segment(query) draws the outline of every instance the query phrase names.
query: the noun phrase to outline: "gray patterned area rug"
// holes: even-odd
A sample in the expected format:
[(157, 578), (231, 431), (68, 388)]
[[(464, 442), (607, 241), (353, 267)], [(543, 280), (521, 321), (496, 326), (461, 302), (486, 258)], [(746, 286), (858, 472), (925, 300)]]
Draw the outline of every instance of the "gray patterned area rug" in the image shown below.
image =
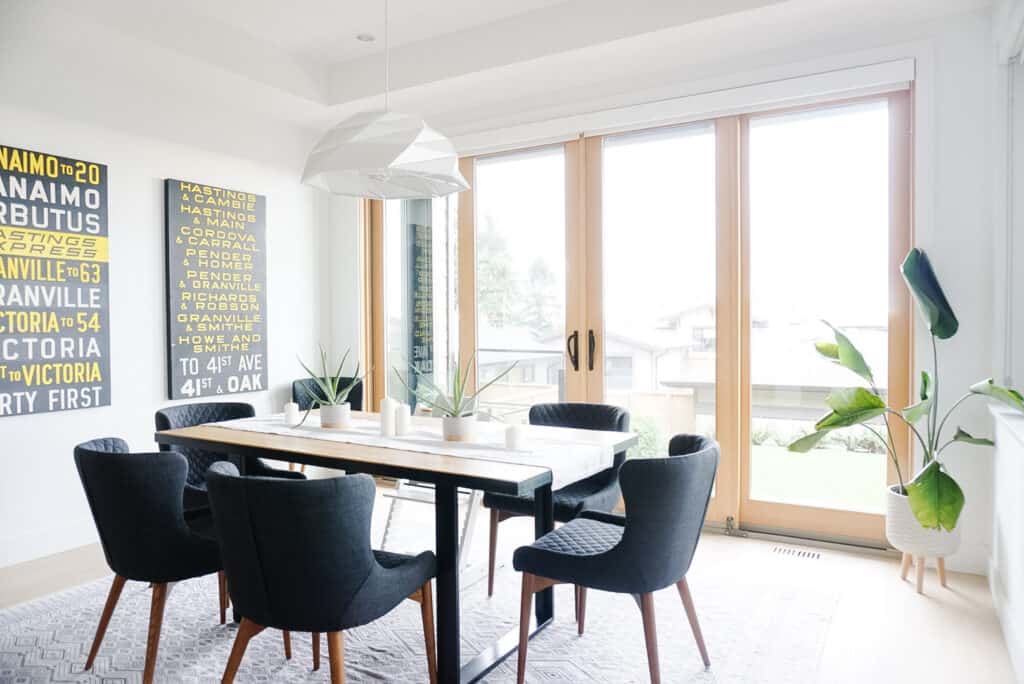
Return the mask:
[[(704, 671), (677, 594), (672, 588), (656, 594), (656, 612), (663, 682), (798, 683), (814, 681), (827, 630), (838, 596), (798, 586), (735, 581), (735, 573), (725, 577), (710, 562), (702, 564), (700, 548), (689, 578), (712, 661), (712, 669)], [(82, 671), (110, 582), (105, 579), (0, 611), (0, 683), (86, 682), (141, 682), (151, 592), (144, 583), (129, 583), (123, 592), (92, 673)], [(588, 599), (586, 635), (577, 637), (571, 587), (556, 588), (556, 622), (530, 642), (527, 682), (647, 682), (647, 662), (639, 610), (631, 597), (591, 591)], [(215, 576), (176, 584), (168, 599), (159, 651), (157, 681), (191, 683), (219, 681), (235, 635), (235, 626), (218, 624)], [(345, 633), (346, 679), (351, 682), (426, 682), (426, 663), (418, 605), (408, 601), (380, 621)], [(518, 624), (519, 577), (507, 564), (498, 571), (495, 597), (487, 600), (485, 576), (476, 561), (462, 594), (463, 653), (466, 659)], [(313, 673), (310, 635), (292, 634), (293, 658), (285, 661), (280, 633), (269, 629), (251, 641), (236, 682), (328, 682), (326, 640), (322, 645), (323, 662), (319, 671)], [(515, 522), (503, 523), (500, 552), (505, 560), (529, 529)], [(498, 683), (515, 682), (515, 657), (495, 669), (484, 681)], [(794, 562), (765, 550), (764, 563)], [(763, 575), (764, 567), (748, 567), (750, 577)], [(473, 556), (486, 555), (485, 535)], [(722, 562), (718, 550), (709, 559)]]

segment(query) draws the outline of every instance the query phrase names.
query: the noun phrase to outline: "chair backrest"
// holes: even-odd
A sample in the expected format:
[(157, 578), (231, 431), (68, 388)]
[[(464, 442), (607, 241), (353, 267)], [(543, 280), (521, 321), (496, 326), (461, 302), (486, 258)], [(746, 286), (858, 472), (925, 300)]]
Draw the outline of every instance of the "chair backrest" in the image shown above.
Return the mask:
[[(577, 402), (535, 404), (529, 410), (529, 424), (597, 430), (625, 432), (629, 430), (630, 416), (628, 411), (613, 405)], [(625, 451), (615, 455), (613, 467), (617, 469), (625, 461)]]
[(115, 573), (129, 579), (143, 581), (155, 581), (180, 562), (176, 557), (181, 547), (175, 542), (190, 535), (183, 516), (182, 495), (187, 467), (184, 457), (175, 452), (129, 453), (128, 445), (121, 439), (108, 437), (94, 440), (77, 445), (74, 450), (74, 458), (97, 529), (108, 564)]
[(371, 548), (370, 527), (375, 491), (373, 479), (365, 474), (318, 480), (291, 480), (239, 476), (234, 464), (218, 461), (207, 473), (208, 489), (224, 565), (233, 601), (240, 613), (262, 625), (299, 631), (333, 631), (340, 627), (345, 610), (376, 564)]
[[(301, 411), (307, 411), (313, 403), (312, 396), (321, 396), (321, 391), (311, 377), (292, 381), (292, 401), (298, 404)], [(352, 388), (348, 396), (348, 401), (352, 410), (361, 411), (363, 407), (363, 383), (360, 379)], [(338, 378), (341, 388), (346, 386), (354, 379), (350, 377), (340, 376)]]
[[(205, 402), (171, 406), (157, 411), (155, 415), (155, 426), (158, 431), (168, 429), (190, 427), (207, 423), (252, 417), (256, 414), (253, 406), (247, 403), (237, 402)], [(182, 454), (188, 461), (187, 483), (193, 486), (205, 486), (205, 473), (213, 462), (225, 460), (225, 456), (190, 447), (174, 446), (173, 450)], [(170, 451), (172, 446), (160, 444), (160, 451)]]
[(626, 520), (622, 540), (616, 551), (633, 560), (629, 564), (636, 593), (656, 590), (677, 582), (689, 569), (704, 521), (719, 460), (719, 446), (714, 440), (696, 435), (678, 435), (671, 440), (668, 458), (631, 459), (620, 468), (619, 477), (626, 508)]

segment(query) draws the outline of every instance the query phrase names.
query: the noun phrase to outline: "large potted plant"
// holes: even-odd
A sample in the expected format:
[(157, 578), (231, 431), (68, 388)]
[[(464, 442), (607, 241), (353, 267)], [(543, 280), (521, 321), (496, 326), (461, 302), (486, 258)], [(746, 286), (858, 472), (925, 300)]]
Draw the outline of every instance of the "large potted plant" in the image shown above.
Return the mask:
[(311, 400), (310, 406), (299, 425), (303, 424), (313, 408), (319, 408), (321, 426), (325, 428), (348, 428), (351, 424), (351, 412), (348, 397), (351, 391), (362, 379), (359, 375), (360, 365), (358, 361), (353, 376), (348, 382), (342, 382), (341, 373), (351, 350), (346, 350), (335, 372), (331, 374), (328, 365), (328, 356), (321, 344), (320, 349), (322, 375), (313, 371), (299, 358), (299, 362), (313, 381), (315, 389), (311, 389), (305, 384), (300, 385)]
[(478, 399), (481, 393), (509, 373), (516, 366), (515, 362), (486, 382), (474, 392), (467, 392), (468, 379), (472, 376), (477, 355), (473, 354), (463, 369), (457, 360), (453, 363), (448, 389), (442, 389), (435, 384), (431, 376), (412, 366), (417, 379), (416, 387), (412, 387), (397, 369), (392, 369), (396, 376), (409, 392), (425, 405), (430, 407), (442, 415), (442, 429), (444, 439), (448, 441), (470, 441), (473, 436)]
[[(997, 386), (991, 378), (974, 384), (941, 415), (939, 408), (938, 340), (949, 339), (956, 334), (959, 324), (925, 253), (916, 247), (910, 251), (902, 265), (903, 276), (929, 328), (933, 350), (932, 371), (921, 371), (919, 392), (913, 405), (895, 408), (888, 406), (878, 390), (871, 369), (860, 352), (843, 332), (833, 326), (834, 341), (815, 343), (818, 353), (859, 376), (868, 385), (832, 391), (825, 400), (830, 411), (815, 424), (815, 431), (789, 444), (789, 450), (803, 453), (814, 449), (830, 432), (859, 425), (867, 429), (884, 445), (895, 468), (898, 482), (887, 489), (886, 534), (891, 544), (904, 553), (904, 573), (910, 556), (943, 558), (955, 552), (960, 544), (960, 531), (957, 525), (965, 500), (962, 489), (945, 467), (941, 458), (944, 451), (956, 442), (990, 447), (992, 440), (972, 435), (959, 426), (950, 437), (947, 423), (952, 413), (964, 402), (973, 397), (989, 397), (1024, 412), (1024, 397), (1015, 390)], [(922, 466), (909, 482), (904, 479), (890, 424), (894, 420), (907, 425), (920, 451)]]

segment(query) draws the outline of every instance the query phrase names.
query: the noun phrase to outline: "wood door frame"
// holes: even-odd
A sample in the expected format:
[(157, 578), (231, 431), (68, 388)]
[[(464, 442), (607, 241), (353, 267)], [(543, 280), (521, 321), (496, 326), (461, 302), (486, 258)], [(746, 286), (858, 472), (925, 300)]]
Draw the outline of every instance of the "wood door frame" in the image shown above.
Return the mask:
[[(740, 472), (740, 518), (743, 528), (873, 545), (886, 545), (884, 514), (868, 513), (754, 500), (750, 498), (750, 461), (752, 449), (751, 437), (750, 302), (749, 124), (752, 117), (784, 115), (792, 112), (822, 110), (851, 104), (883, 101), (887, 102), (890, 121), (889, 136), (889, 357), (888, 400), (893, 406), (909, 405), (912, 382), (912, 321), (909, 298), (900, 273), (900, 265), (912, 241), (912, 91), (894, 92), (775, 110), (741, 116), (741, 158), (740, 175), (741, 229), (741, 361)], [(893, 421), (894, 438), (903, 472), (907, 473), (911, 446), (909, 430)], [(890, 462), (887, 468), (887, 482), (894, 479), (894, 469)]]

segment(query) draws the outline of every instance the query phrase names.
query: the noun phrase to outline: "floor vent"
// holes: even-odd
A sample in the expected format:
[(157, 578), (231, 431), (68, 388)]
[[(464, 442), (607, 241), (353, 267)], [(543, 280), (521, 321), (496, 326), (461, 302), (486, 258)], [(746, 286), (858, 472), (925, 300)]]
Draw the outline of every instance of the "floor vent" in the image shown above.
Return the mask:
[(821, 558), (821, 554), (819, 552), (806, 549), (790, 547), (776, 546), (772, 548), (775, 553), (786, 556), (812, 560), (816, 560)]

